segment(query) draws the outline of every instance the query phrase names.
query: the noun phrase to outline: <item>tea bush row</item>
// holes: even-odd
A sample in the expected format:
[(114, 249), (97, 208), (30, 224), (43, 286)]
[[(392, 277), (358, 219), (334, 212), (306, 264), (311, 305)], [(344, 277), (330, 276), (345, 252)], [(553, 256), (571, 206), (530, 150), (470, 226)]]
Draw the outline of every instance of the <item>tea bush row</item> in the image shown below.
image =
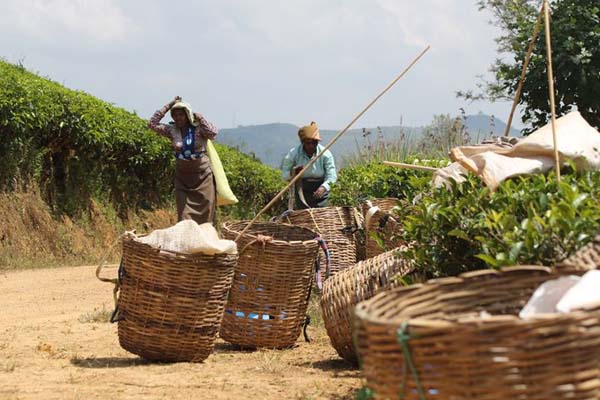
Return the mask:
[(401, 199), (394, 212), (404, 228), (399, 234), (406, 242), (414, 243), (413, 247), (405, 252), (404, 256), (413, 262), (415, 267), (430, 277), (453, 276), (465, 271), (514, 265), (554, 265), (574, 252), (589, 241), (600, 229), (600, 172), (566, 173), (559, 185), (554, 174), (522, 177), (503, 182), (496, 192), (490, 192), (476, 177), (470, 176), (463, 184), (455, 184), (448, 190), (444, 188), (434, 189), (430, 186), (431, 175), (413, 171), (391, 169), (380, 164), (369, 164), (346, 169), (340, 173), (340, 180), (332, 195), (336, 202), (350, 204), (353, 199), (376, 197), (397, 197)]
[[(90, 197), (109, 202), (119, 210), (160, 207), (172, 202), (172, 174), (174, 163), (170, 142), (147, 129), (146, 122), (135, 114), (109, 104), (83, 92), (67, 89), (57, 83), (26, 71), (23, 67), (0, 61), (0, 191), (18, 190), (33, 185), (38, 187), (53, 210), (73, 215), (87, 206)], [(241, 203), (228, 209), (239, 216), (249, 216), (252, 211), (274, 195), (283, 184), (278, 172), (261, 164), (256, 160), (223, 146), (217, 146), (232, 184), (232, 188), (239, 198)]]

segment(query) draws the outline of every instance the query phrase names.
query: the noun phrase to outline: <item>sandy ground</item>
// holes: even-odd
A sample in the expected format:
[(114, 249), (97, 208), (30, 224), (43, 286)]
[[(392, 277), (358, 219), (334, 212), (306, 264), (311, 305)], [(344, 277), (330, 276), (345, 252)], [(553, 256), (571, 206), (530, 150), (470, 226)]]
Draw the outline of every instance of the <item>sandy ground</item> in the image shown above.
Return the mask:
[(131, 399), (135, 398), (196, 399), (352, 399), (362, 384), (359, 372), (341, 360), (330, 345), (323, 326), (310, 327), (309, 333), (314, 341), (305, 344), (300, 338), (295, 348), (284, 350), (239, 351), (219, 340), (212, 355), (202, 363), (151, 364), (120, 348), (117, 336), (117, 325), (104, 322), (91, 322), (113, 309), (112, 286), (97, 280), (94, 275), (95, 266), (85, 267), (29, 270), (16, 272), (0, 273), (0, 383), (0, 399)]

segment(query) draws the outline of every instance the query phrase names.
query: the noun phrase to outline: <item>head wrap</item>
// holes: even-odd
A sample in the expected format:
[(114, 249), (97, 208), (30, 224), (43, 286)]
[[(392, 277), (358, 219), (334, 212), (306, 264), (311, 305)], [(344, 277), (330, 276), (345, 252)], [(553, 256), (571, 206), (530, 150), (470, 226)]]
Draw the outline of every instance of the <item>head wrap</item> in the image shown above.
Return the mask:
[(309, 125), (301, 127), (298, 132), (298, 135), (301, 141), (310, 140), (314, 140), (321, 141), (321, 139), (318, 127), (316, 123), (317, 122), (312, 121)]
[(185, 112), (191, 125), (196, 126), (198, 126), (199, 122), (195, 118), (192, 109), (191, 105), (183, 101), (177, 101), (171, 108), (171, 117), (172, 115), (173, 110), (178, 109), (183, 109)]

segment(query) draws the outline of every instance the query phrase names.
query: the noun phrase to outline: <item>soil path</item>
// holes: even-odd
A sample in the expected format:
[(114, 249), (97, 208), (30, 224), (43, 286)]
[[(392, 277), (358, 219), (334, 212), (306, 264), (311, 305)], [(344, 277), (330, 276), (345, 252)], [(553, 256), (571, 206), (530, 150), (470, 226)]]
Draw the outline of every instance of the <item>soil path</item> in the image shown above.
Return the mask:
[(113, 308), (112, 287), (95, 279), (93, 266), (83, 267), (30, 270), (0, 274), (0, 399), (138, 399), (143, 398), (162, 399), (351, 399), (362, 384), (358, 372), (340, 359), (331, 346), (322, 326), (308, 328), (313, 340), (310, 344), (299, 340), (295, 348), (287, 350), (262, 350), (251, 352), (237, 351), (222, 341), (218, 341), (214, 353), (202, 363), (151, 364), (120, 348), (117, 336), (117, 325), (104, 322), (91, 322), (105, 316)]

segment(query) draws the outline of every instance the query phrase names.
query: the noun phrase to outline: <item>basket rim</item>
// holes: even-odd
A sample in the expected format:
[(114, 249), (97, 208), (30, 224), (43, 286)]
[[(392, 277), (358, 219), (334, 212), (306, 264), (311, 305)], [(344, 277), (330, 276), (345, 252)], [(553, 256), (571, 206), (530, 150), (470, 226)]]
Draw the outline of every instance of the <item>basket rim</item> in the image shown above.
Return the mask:
[(474, 277), (500, 275), (504, 273), (509, 273), (525, 271), (540, 272), (546, 272), (550, 274), (554, 271), (551, 267), (528, 265), (523, 266), (516, 266), (504, 267), (497, 270), (481, 270), (464, 273), (456, 277), (448, 277), (430, 280), (425, 283), (402, 287), (383, 292), (368, 300), (359, 303), (355, 308), (355, 316), (362, 321), (373, 324), (399, 327), (403, 322), (414, 328), (445, 329), (475, 328), (497, 324), (505, 324), (509, 323), (521, 326), (531, 326), (546, 322), (567, 322), (576, 320), (581, 318), (591, 311), (600, 311), (600, 305), (585, 307), (565, 314), (553, 313), (539, 314), (527, 319), (522, 319), (515, 315), (491, 315), (484, 318), (471, 316), (451, 321), (435, 318), (384, 318), (372, 316), (368, 309), (371, 304), (379, 299), (387, 297), (391, 293), (408, 292), (433, 286), (462, 283)]
[(162, 256), (173, 258), (202, 258), (207, 257), (211, 258), (218, 257), (237, 257), (239, 252), (231, 253), (222, 253), (208, 254), (200, 252), (196, 253), (186, 253), (154, 247), (146, 243), (139, 242), (138, 239), (149, 235), (146, 234), (137, 236), (125, 235), (121, 240), (135, 243), (136, 245), (151, 251), (157, 252)]
[(303, 209), (291, 210), (285, 215), (289, 215), (301, 213), (306, 212), (316, 212), (331, 211), (335, 209), (353, 209), (356, 207), (354, 206), (349, 205), (346, 205), (342, 206), (335, 206), (319, 207)]
[[(317, 239), (320, 235), (309, 228), (301, 227), (300, 226), (286, 223), (272, 222), (256, 222), (252, 225), (262, 224), (276, 226), (282, 226), (291, 227), (309, 232), (313, 233), (315, 238), (306, 240), (289, 240), (274, 239), (268, 242), (274, 244), (299, 244), (297, 243), (306, 244), (318, 244)], [(232, 229), (231, 226), (233, 224), (247, 224), (251, 222), (250, 220), (242, 220), (240, 221), (231, 221), (223, 222), (221, 226), (231, 232), (239, 235), (240, 231)], [(253, 240), (258, 238), (258, 236), (247, 232), (243, 235)]]

